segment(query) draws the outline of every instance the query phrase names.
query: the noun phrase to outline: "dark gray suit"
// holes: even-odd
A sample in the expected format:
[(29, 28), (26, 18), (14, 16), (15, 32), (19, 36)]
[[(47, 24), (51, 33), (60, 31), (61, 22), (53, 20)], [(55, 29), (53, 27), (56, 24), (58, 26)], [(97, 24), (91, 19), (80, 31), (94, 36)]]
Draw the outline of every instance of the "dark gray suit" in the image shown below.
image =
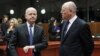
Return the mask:
[(91, 34), (90, 29), (88, 24), (82, 20), (78, 18), (73, 22), (73, 23), (67, 33), (63, 39), (62, 34), (61, 35), (61, 41), (60, 52), (60, 56), (91, 56), (91, 54), (93, 50), (94, 44), (93, 43)]
[[(20, 47), (23, 48), (25, 46), (29, 45), (29, 44), (28, 40), (29, 36), (27, 25), (26, 23), (24, 24), (23, 24), (17, 27), (14, 32), (14, 36), (13, 34), (11, 40), (12, 38), (12, 44), (11, 42), (12, 45), (11, 46), (13, 53), (12, 53), (14, 56), (17, 56), (16, 50), (15, 49), (16, 47)], [(33, 43), (31, 44), (35, 45), (36, 52), (35, 50), (34, 55), (35, 56), (40, 56), (40, 51), (45, 48), (47, 47), (47, 40), (44, 36), (44, 33), (43, 28), (42, 28), (39, 26), (35, 24), (34, 29)], [(16, 54), (16, 55), (15, 55), (15, 54)]]

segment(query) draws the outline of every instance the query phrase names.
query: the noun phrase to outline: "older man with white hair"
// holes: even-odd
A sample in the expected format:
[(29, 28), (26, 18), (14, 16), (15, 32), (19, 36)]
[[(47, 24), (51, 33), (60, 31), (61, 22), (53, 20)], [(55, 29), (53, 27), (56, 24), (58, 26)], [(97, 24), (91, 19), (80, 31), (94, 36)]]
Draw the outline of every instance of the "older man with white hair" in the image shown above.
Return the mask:
[[(31, 56), (29, 55), (36, 56), (41, 56), (40, 51), (45, 48), (47, 47), (47, 40), (45, 36), (44, 38), (44, 32), (43, 28), (35, 24), (35, 22), (37, 18), (37, 10), (35, 8), (31, 7), (30, 7), (26, 9), (25, 13), (26, 23), (24, 23), (17, 27), (16, 28), (14, 32), (15, 33), (11, 35), (11, 39), (12, 38), (10, 43), (11, 43), (12, 52), (12, 56), (18, 56), (16, 55), (21, 56), (25, 56), (21, 54), (24, 53), (25, 55), (26, 56)], [(32, 53), (30, 54), (28, 54), (30, 49), (31, 51), (32, 49)], [(17, 47), (17, 51), (16, 53), (16, 49)], [(23, 51), (22, 53), (20, 52)]]
[(76, 14), (77, 8), (74, 2), (72, 1), (67, 1), (69, 2), (65, 2), (62, 6), (61, 10), (62, 20), (64, 20), (64, 21), (61, 33), (61, 41), (60, 52), (60, 56), (91, 56), (93, 49), (94, 46), (91, 33), (89, 26), (85, 21), (79, 18)]

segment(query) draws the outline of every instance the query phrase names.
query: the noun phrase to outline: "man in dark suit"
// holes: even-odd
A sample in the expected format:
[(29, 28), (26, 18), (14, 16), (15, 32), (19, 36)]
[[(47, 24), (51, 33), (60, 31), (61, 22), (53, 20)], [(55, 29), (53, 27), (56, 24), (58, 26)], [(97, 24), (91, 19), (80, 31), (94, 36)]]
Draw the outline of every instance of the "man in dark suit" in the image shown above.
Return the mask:
[(2, 20), (1, 27), (2, 35), (3, 37), (6, 33), (8, 28), (8, 25), (9, 17), (6, 15), (5, 14)]
[(74, 2), (72, 1), (71, 1), (64, 3), (62, 6), (61, 11), (62, 17), (64, 21), (61, 35), (61, 41), (60, 52), (60, 56), (91, 56), (93, 49), (94, 45), (92, 39), (90, 30), (89, 26), (86, 22), (79, 18), (78, 17), (76, 14), (76, 6)]
[(37, 10), (35, 8), (31, 7), (30, 7), (26, 9), (25, 13), (25, 17), (27, 21), (25, 21), (27, 22), (23, 24), (18, 26), (18, 28), (17, 26), (14, 32), (14, 35), (12, 35), (11, 40), (11, 44), (10, 48), (13, 48), (11, 49), (12, 55), (13, 56), (17, 56), (18, 53), (16, 52), (16, 48), (22, 48), (25, 53), (27, 53), (29, 49), (32, 49), (33, 50), (33, 54), (35, 54), (32, 56), (41, 56), (40, 53), (41, 50), (47, 47), (47, 40), (45, 36), (44, 38), (44, 33), (43, 28), (42, 28), (39, 26), (35, 24), (35, 22), (37, 18)]

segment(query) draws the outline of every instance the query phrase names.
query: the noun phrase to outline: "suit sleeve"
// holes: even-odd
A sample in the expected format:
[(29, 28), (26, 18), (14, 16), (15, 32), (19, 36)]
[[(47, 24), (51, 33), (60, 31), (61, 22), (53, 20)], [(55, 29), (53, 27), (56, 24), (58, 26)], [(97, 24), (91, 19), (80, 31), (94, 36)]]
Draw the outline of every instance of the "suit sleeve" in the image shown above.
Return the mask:
[(44, 31), (43, 29), (40, 33), (40, 37), (39, 35), (40, 40), (39, 43), (35, 44), (35, 48), (36, 52), (40, 52), (40, 51), (48, 46), (47, 38), (44, 36)]
[(88, 24), (85, 24), (82, 28), (80, 32), (81, 40), (83, 47), (83, 49), (85, 56), (91, 56), (94, 46), (94, 44), (92, 38), (91, 32)]

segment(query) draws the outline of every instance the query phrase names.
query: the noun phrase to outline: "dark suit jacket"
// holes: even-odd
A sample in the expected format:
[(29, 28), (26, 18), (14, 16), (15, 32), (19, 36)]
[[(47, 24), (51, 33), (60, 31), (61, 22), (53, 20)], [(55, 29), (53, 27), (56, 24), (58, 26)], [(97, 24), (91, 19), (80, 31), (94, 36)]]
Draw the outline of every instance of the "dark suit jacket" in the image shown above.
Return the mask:
[(73, 23), (67, 33), (63, 39), (62, 38), (62, 33), (61, 36), (61, 43), (60, 52), (60, 56), (91, 56), (92, 50), (93, 52), (94, 43), (93, 45), (92, 37), (89, 26), (87, 23), (82, 20), (78, 18), (73, 22)]
[[(26, 23), (19, 26), (15, 29), (15, 31), (14, 31), (14, 35), (13, 34), (11, 39), (12, 39), (11, 45), (12, 43), (11, 48), (12, 48), (13, 54), (14, 56), (17, 56), (16, 50), (15, 50), (17, 46), (17, 48), (20, 47), (23, 48), (25, 46), (29, 45), (28, 38), (29, 38), (29, 33), (28, 32), (27, 24)], [(40, 52), (43, 49), (47, 47), (47, 40), (46, 37), (44, 37), (44, 31), (43, 31), (43, 28), (40, 27), (41, 27), (35, 24), (34, 28), (33, 45), (35, 45), (35, 49), (36, 51), (34, 51), (34, 56), (40, 56)], [(12, 44), (13, 43), (13, 44)], [(16, 55), (15, 55), (16, 54)]]
[(6, 33), (8, 28), (7, 22), (5, 23), (1, 23), (1, 26), (2, 36), (5, 36)]

